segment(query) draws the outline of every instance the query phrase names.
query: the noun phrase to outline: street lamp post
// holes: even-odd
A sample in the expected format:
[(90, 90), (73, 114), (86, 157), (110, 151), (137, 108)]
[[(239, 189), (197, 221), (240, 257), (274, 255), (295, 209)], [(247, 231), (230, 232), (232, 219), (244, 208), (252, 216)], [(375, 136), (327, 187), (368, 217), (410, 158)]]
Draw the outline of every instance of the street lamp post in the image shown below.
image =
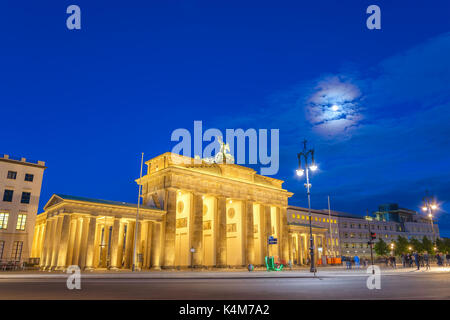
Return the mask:
[(422, 210), (427, 212), (430, 219), (433, 235), (433, 244), (434, 244), (436, 240), (434, 228), (433, 219), (433, 210), (436, 210), (438, 207), (434, 198), (429, 196), (425, 196), (423, 199), (423, 205)]
[[(303, 151), (297, 154), (299, 167), (296, 171), (298, 176), (302, 176), (305, 171), (306, 173), (306, 182), (305, 186), (307, 190), (308, 204), (309, 227), (310, 239), (310, 272), (316, 273), (317, 271), (315, 265), (314, 248), (314, 244), (312, 230), (311, 202), (310, 199), (310, 188), (311, 186), (309, 182), (309, 168), (313, 171), (317, 170), (317, 167), (315, 163), (314, 156), (314, 149), (307, 149), (307, 140), (303, 140), (304, 147)], [(301, 165), (301, 161), (302, 157), (304, 160), (304, 165), (305, 169), (303, 170)], [(311, 165), (308, 165), (309, 156), (311, 156)]]

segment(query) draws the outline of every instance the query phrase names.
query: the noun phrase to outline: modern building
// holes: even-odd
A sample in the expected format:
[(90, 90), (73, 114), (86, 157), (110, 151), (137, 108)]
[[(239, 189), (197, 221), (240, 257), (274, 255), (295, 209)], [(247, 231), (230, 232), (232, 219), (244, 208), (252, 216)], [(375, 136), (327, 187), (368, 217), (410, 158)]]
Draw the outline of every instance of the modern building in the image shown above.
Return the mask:
[(397, 240), (399, 235), (410, 240), (414, 238), (420, 240), (425, 236), (429, 239), (434, 239), (439, 237), (439, 229), (437, 223), (431, 224), (431, 221), (413, 210), (401, 208), (396, 204), (379, 205), (379, 210), (373, 213), (372, 216), (354, 216), (352, 217), (347, 214), (343, 214), (337, 213), (339, 224), (341, 248), (342, 255), (347, 256), (370, 256), (370, 248), (368, 244), (370, 237), (370, 232), (376, 233), (377, 239), (382, 239), (387, 243)]
[(38, 209), (41, 188), (44, 171), (46, 169), (44, 161), (30, 161), (24, 158), (15, 158), (5, 154), (0, 156), (0, 233), (0, 258), (1, 262), (18, 262), (27, 261), (30, 255), (33, 237), (35, 220)]
[[(210, 163), (170, 153), (165, 153), (146, 162), (148, 172), (140, 179), (135, 181), (142, 186), (143, 207), (141, 206), (137, 226), (135, 223), (137, 208), (132, 204), (82, 198), (56, 194), (50, 199), (37, 219), (35, 243), (32, 257), (40, 257), (40, 266), (44, 269), (62, 269), (74, 264), (84, 268), (128, 268), (132, 267), (135, 228), (137, 227), (136, 239), (137, 267), (147, 269), (171, 268), (191, 266), (198, 267), (226, 267), (243, 266), (248, 264), (263, 265), (266, 255), (276, 256), (280, 260), (289, 261), (289, 240), (303, 230), (302, 226), (288, 225), (287, 220), (288, 198), (293, 194), (282, 188), (283, 181), (256, 174), (253, 169), (230, 163)], [(325, 231), (315, 227), (315, 236), (320, 239)], [(278, 240), (269, 245), (267, 240), (270, 236)]]

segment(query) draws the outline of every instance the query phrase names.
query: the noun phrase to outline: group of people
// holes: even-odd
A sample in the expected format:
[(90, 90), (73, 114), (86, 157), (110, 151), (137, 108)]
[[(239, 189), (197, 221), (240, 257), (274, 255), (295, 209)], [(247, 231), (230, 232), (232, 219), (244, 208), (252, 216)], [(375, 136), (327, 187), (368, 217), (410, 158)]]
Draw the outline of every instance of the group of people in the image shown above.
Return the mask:
[[(421, 267), (430, 270), (430, 264), (432, 257), (426, 252), (422, 253), (414, 252), (401, 255), (401, 259), (403, 267), (405, 268), (409, 267), (412, 268), (415, 266), (419, 271)], [(343, 256), (342, 259), (346, 266), (346, 269), (351, 269), (354, 262), (355, 267), (358, 268), (362, 265), (367, 268), (369, 262), (367, 258), (361, 258), (357, 256), (351, 257), (347, 256)], [(450, 266), (450, 255), (447, 251), (446, 253), (438, 253), (435, 255), (436, 261), (438, 266)], [(387, 267), (389, 266), (395, 269), (397, 268), (397, 260), (395, 256), (391, 255), (390, 257), (386, 258), (385, 262)]]
[(351, 269), (352, 268), (352, 264), (353, 262), (356, 268), (360, 268), (361, 264), (365, 267), (367, 267), (369, 262), (368, 259), (364, 258), (360, 259), (360, 257), (358, 256), (351, 257), (343, 256), (342, 259), (342, 261), (344, 261), (347, 269)]
[[(418, 271), (422, 267), (426, 268), (426, 270), (430, 270), (430, 262), (431, 258), (427, 251), (422, 254), (415, 251), (416, 252), (401, 255), (402, 263), (404, 268), (408, 267), (412, 268), (415, 265)], [(435, 257), (437, 262), (437, 266), (450, 266), (450, 254), (447, 252), (446, 254), (440, 253), (436, 253)], [(386, 261), (391, 267), (396, 268), (396, 260), (395, 256), (391, 256)]]

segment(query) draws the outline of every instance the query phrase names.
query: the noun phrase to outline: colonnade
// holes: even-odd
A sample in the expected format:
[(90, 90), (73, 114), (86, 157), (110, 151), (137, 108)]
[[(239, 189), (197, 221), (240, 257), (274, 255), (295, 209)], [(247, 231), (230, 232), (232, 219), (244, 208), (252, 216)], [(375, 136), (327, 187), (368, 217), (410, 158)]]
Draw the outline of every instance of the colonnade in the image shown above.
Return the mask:
[[(77, 265), (82, 269), (106, 268), (110, 269), (131, 268), (133, 261), (134, 236), (136, 223), (133, 219), (110, 216), (101, 216), (65, 213), (56, 215), (48, 218), (42, 223), (36, 226), (35, 243), (33, 247), (33, 255), (40, 257), (40, 268), (46, 270), (63, 270), (72, 265)], [(136, 267), (160, 269), (161, 241), (161, 234), (162, 226), (160, 222), (141, 219), (138, 224), (136, 251)]]
[[(305, 231), (291, 231), (289, 234), (289, 258), (293, 264), (302, 265), (307, 264), (310, 257), (310, 235), (308, 231), (304, 230)], [(325, 234), (319, 234), (313, 233), (314, 253), (316, 259), (321, 259), (322, 256), (326, 254), (327, 243)]]
[[(250, 264), (260, 265), (264, 263), (264, 257), (268, 255), (275, 255), (287, 261), (289, 252), (286, 208), (257, 203), (248, 199), (231, 198), (220, 195), (213, 195), (171, 188), (166, 189), (164, 252), (163, 268), (171, 268), (179, 266), (180, 260), (176, 256), (180, 251), (178, 247), (183, 245), (176, 241), (178, 229), (186, 228), (186, 234), (190, 236), (183, 241), (189, 241), (189, 245), (184, 244), (182, 255), (192, 248), (194, 252), (185, 260), (180, 265), (187, 264), (196, 267), (206, 266), (205, 259), (213, 261), (212, 265), (217, 267), (238, 266)], [(214, 250), (207, 254), (214, 254), (213, 258), (205, 255), (204, 232), (211, 223), (212, 222)], [(267, 240), (270, 235), (278, 237), (278, 244), (269, 249)], [(207, 207), (214, 207), (214, 214), (209, 218), (205, 219)], [(183, 215), (185, 207), (191, 208), (190, 212)], [(187, 216), (187, 223), (178, 220), (186, 219)], [(213, 221), (208, 221), (212, 217)]]

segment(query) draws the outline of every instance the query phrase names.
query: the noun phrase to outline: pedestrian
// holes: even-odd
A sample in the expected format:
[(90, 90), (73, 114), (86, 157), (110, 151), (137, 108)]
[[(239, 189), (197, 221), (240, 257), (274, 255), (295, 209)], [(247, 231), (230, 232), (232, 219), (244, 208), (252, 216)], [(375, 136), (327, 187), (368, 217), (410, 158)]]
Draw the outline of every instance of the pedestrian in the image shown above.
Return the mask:
[(401, 257), (401, 259), (403, 267), (404, 269), (406, 267), (406, 263), (405, 254), (402, 254)]
[(441, 258), (438, 252), (436, 255), (437, 265), (439, 266), (443, 265), (442, 264)]
[(429, 270), (430, 269), (429, 260), (429, 256), (427, 251), (426, 250), (423, 256), (423, 257), (425, 264), (426, 270)]
[(354, 258), (355, 263), (355, 267), (359, 269), (360, 265), (360, 258), (356, 255)]
[(345, 260), (346, 258), (346, 269), (351, 269), (351, 262), (350, 257), (346, 257)]
[(397, 257), (393, 256), (392, 257), (393, 268), (396, 269), (396, 258)]
[(414, 258), (416, 266), (417, 266), (417, 270), (420, 270), (419, 257), (418, 253), (416, 251), (414, 254)]
[(419, 262), (421, 267), (424, 267), (424, 263), (423, 256), (422, 254), (419, 254)]
[(446, 265), (449, 266), (450, 266), (450, 255), (448, 251), (446, 253)]

